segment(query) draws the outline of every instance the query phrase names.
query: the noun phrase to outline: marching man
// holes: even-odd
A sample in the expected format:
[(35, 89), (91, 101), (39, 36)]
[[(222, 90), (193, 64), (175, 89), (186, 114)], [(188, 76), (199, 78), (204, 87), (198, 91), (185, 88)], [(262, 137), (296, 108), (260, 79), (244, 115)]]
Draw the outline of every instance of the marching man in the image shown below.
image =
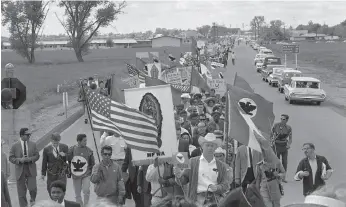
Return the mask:
[[(93, 166), (95, 165), (95, 162), (93, 152), (90, 148), (86, 146), (87, 144), (87, 136), (84, 134), (77, 134), (77, 145), (72, 146), (69, 150), (68, 155), (68, 160), (71, 167), (72, 179), (76, 197), (76, 202), (78, 202), (82, 207), (87, 205), (89, 201), (90, 193), (90, 178)], [(83, 202), (81, 194), (82, 189), (84, 196), (84, 202)]]

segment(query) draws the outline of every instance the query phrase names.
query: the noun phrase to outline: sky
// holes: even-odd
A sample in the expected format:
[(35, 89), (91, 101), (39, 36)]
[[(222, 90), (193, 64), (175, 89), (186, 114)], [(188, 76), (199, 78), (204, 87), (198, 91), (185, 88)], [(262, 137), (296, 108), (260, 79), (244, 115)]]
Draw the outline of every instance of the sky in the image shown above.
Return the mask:
[[(101, 34), (116, 33), (127, 33), (151, 30), (155, 32), (155, 28), (163, 28), (194, 29), (199, 26), (206, 25), (210, 25), (214, 22), (228, 26), (242, 28), (244, 23), (245, 29), (249, 29), (249, 23), (253, 17), (258, 15), (263, 16), (268, 24), (271, 20), (279, 19), (286, 23), (287, 27), (291, 26), (295, 27), (301, 24), (306, 24), (311, 20), (323, 24), (334, 25), (339, 23), (346, 19), (346, 1), (291, 1), (229, 1), (192, 1), (194, 0), (186, 1), (174, 0), (176, 1), (127, 1), (127, 6), (124, 11), (125, 13), (118, 16), (118, 20), (114, 21), (111, 25), (100, 30)], [(64, 10), (52, 3), (49, 12), (43, 27), (43, 34), (52, 35), (64, 34), (65, 32), (56, 15), (63, 19)], [(6, 27), (1, 26), (1, 36), (10, 36)]]

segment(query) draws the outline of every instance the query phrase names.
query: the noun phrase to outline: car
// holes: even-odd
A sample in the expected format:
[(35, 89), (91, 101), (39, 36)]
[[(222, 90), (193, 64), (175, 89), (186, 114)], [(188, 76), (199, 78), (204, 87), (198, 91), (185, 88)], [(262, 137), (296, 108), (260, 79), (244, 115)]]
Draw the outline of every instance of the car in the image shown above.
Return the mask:
[(262, 70), (263, 62), (257, 62), (256, 65), (256, 70), (259, 74)]
[(268, 49), (262, 49), (259, 51), (259, 54), (274, 55), (273, 54), (272, 50)]
[(256, 65), (256, 63), (260, 61), (261, 59), (263, 63), (264, 58), (268, 56), (265, 54), (256, 54), (255, 58), (254, 59), (254, 65)]
[(273, 68), (280, 68), (285, 69), (285, 66), (283, 65), (268, 65), (265, 67), (264, 68), (264, 64), (263, 64), (261, 72), (262, 80), (266, 82), (268, 82), (268, 79), (269, 75), (273, 73)]
[(281, 68), (283, 67), (279, 68), (275, 67), (274, 66), (272, 74), (269, 75), (267, 79), (268, 79), (268, 83), (273, 87), (279, 86), (278, 85), (279, 77), (281, 77), (281, 73), (282, 74), (284, 70), (293, 70), (293, 68)]
[(287, 84), (291, 83), (291, 78), (294, 77), (300, 77), (302, 76), (302, 72), (298, 70), (295, 70), (289, 69), (287, 70), (283, 70), (282, 74), (281, 75), (278, 79), (278, 91), (281, 93), (285, 92), (284, 91), (284, 85)]
[(292, 77), (291, 79), (291, 83), (285, 85), (284, 88), (285, 100), (289, 102), (291, 104), (293, 104), (299, 101), (304, 102), (315, 103), (318, 105), (325, 101), (326, 97), (326, 93), (321, 87), (321, 81), (315, 78), (309, 77)]

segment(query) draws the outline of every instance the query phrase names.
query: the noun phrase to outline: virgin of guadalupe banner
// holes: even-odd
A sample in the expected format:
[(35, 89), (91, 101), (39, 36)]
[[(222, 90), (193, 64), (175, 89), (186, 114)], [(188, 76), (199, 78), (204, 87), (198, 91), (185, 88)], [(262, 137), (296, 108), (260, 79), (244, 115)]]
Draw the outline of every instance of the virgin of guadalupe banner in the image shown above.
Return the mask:
[(162, 63), (149, 63), (151, 64), (147, 64), (148, 72), (148, 76), (152, 78), (160, 79), (162, 77), (161, 64)]
[(131, 149), (132, 154), (133, 164), (136, 165), (148, 165), (152, 163), (156, 157), (171, 163), (172, 156), (178, 151), (178, 143), (176, 135), (174, 118), (172, 94), (171, 87), (170, 85), (161, 85), (157, 86), (133, 89), (124, 89), (125, 97), (125, 101), (126, 105), (139, 110), (155, 119), (158, 130), (158, 135), (157, 140), (160, 151), (157, 153), (145, 152)]
[(134, 77), (130, 77), (123, 79), (122, 77), (121, 79), (124, 83), (128, 84), (131, 88), (138, 88), (140, 83), (138, 76), (132, 76)]

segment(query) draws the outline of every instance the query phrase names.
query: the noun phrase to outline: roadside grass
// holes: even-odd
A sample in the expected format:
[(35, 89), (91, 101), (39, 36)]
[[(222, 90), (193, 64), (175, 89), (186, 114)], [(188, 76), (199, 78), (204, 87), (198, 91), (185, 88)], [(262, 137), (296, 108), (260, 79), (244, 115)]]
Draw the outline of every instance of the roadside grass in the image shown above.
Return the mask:
[(99, 49), (92, 49), (90, 54), (84, 57), (85, 62), (78, 63), (73, 50), (37, 50), (35, 54), (36, 56), (36, 63), (31, 65), (27, 63), (24, 59), (12, 51), (5, 51), (1, 52), (1, 73), (4, 77), (4, 67), (7, 63), (11, 63), (15, 65), (15, 75), (27, 88), (27, 100), (25, 104), (30, 110), (34, 112), (46, 107), (62, 103), (62, 95), (57, 93), (57, 84), (63, 84), (63, 90), (69, 92), (69, 96), (77, 96), (78, 92), (77, 82), (82, 78), (87, 78), (96, 74), (102, 78), (114, 73), (118, 82), (122, 78), (128, 77), (125, 61), (126, 62), (136, 65), (136, 52), (158, 51), (160, 55), (160, 59), (164, 59), (164, 50), (179, 59), (181, 53), (190, 51), (190, 46), (186, 46), (178, 48), (174, 47), (154, 48), (121, 48)]

